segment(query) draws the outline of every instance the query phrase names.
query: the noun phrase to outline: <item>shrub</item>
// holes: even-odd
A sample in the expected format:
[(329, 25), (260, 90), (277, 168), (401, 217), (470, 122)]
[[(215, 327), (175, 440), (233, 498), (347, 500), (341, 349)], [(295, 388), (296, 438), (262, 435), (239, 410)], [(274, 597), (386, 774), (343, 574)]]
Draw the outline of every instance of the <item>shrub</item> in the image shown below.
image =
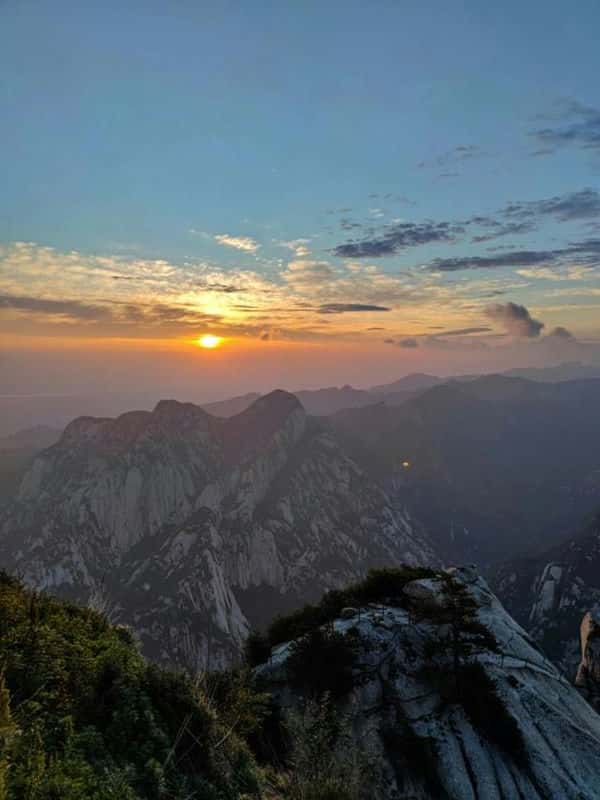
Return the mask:
[(326, 693), (336, 696), (342, 696), (352, 689), (353, 683), (353, 667), (355, 659), (355, 637), (320, 628), (317, 628), (293, 642), (286, 663), (287, 674), (291, 685), (311, 696), (318, 697)]
[[(301, 609), (288, 615), (276, 618), (268, 628), (261, 645), (266, 653), (267, 646), (271, 648), (302, 636), (317, 627), (327, 624), (337, 618), (344, 607), (383, 603), (405, 607), (410, 603), (402, 590), (409, 581), (442, 575), (428, 568), (408, 566), (396, 568), (371, 569), (364, 580), (343, 590), (333, 590), (325, 593), (319, 603), (306, 605)], [(251, 645), (251, 655), (255, 654), (258, 644), (255, 640)]]
[(303, 709), (290, 713), (286, 723), (290, 739), (290, 749), (289, 770), (283, 794), (293, 800), (359, 800), (368, 788), (373, 791), (374, 774), (369, 765), (369, 754), (360, 748), (352, 737), (350, 722), (346, 717), (337, 714), (329, 696), (325, 694), (321, 699), (308, 701)]
[[(191, 678), (146, 663), (129, 637), (113, 627), (99, 613), (25, 590), (17, 581), (0, 576), (0, 663), (4, 668), (5, 687), (0, 680), (0, 797), (40, 800), (152, 800), (210, 796), (227, 800), (241, 793), (258, 793), (256, 767), (248, 749), (238, 737), (237, 725), (243, 734), (248, 728), (248, 719), (220, 717)], [(239, 689), (239, 705), (251, 717), (257, 709)]]

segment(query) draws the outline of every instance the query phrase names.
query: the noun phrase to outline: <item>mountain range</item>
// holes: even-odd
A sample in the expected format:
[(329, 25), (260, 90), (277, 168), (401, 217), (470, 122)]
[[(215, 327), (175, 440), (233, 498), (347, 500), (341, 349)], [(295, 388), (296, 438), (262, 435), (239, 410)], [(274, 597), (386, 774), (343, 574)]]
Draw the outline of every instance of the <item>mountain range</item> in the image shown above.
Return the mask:
[(369, 567), (392, 563), (437, 563), (436, 555), (423, 530), (375, 484), (369, 480), (341, 446), (333, 433), (306, 413), (296, 397), (276, 390), (229, 419), (215, 418), (198, 406), (162, 400), (152, 412), (131, 412), (116, 418), (78, 418), (68, 425), (58, 442), (38, 455), (23, 479), (16, 499), (5, 509), (0, 526), (0, 565), (20, 575), (29, 585), (95, 606), (136, 630), (145, 653), (158, 660), (194, 667), (222, 664), (238, 655), (250, 628), (364, 574)]

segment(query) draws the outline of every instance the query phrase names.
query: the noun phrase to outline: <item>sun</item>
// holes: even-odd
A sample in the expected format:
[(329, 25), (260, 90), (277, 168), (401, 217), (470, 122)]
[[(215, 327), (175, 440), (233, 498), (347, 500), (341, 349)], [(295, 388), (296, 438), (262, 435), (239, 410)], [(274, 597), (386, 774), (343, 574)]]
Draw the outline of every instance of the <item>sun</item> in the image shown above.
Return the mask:
[(207, 349), (214, 349), (218, 347), (223, 341), (222, 337), (211, 334), (204, 334), (197, 339), (196, 342), (200, 347)]

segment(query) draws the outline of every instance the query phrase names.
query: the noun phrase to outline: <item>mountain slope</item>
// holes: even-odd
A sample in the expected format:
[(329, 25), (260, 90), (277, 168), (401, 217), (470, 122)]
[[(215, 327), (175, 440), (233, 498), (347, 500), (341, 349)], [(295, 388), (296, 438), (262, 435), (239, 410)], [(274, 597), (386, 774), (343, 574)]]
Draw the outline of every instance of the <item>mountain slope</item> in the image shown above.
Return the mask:
[(194, 405), (162, 400), (152, 412), (131, 412), (115, 419), (80, 418), (70, 424), (57, 444), (38, 456), (24, 479), (16, 502), (5, 512), (0, 540), (0, 563), (33, 585), (99, 606), (136, 629), (146, 652), (154, 658), (195, 667), (220, 664), (238, 654), (249, 627), (361, 575), (370, 566), (386, 563), (435, 561), (431, 547), (403, 510), (393, 505), (342, 450), (333, 435), (307, 416), (295, 396), (279, 391), (263, 397), (237, 416), (220, 420)]
[(37, 453), (55, 443), (59, 439), (61, 434), (59, 430), (40, 425), (35, 427), (22, 430), (0, 439), (0, 506), (14, 497), (24, 473)]
[(591, 512), (600, 502), (600, 475), (597, 458), (600, 443), (597, 410), (600, 405), (600, 380), (542, 383), (494, 375), (467, 381), (452, 381), (432, 388), (396, 408), (385, 405), (342, 411), (330, 418), (329, 423), (361, 466), (394, 498), (414, 509), (432, 535), (444, 558), (455, 561), (474, 560), (483, 565), (502, 561), (527, 547), (541, 549), (556, 541), (585, 514)]
[[(183, 800), (201, 797), (238, 798), (242, 793), (257, 796), (260, 776), (251, 755), (232, 727), (226, 708), (216, 708), (207, 689), (180, 673), (167, 672), (143, 660), (128, 630), (110, 625), (102, 615), (23, 588), (17, 581), (0, 572), (0, 664), (0, 781), (5, 799), (76, 800)], [(246, 693), (247, 717), (253, 712), (253, 697)]]
[[(347, 667), (329, 676), (339, 712), (345, 715), (359, 750), (366, 754), (375, 771), (369, 794), (378, 800), (407, 796), (416, 800), (513, 800), (520, 797), (529, 800), (592, 800), (600, 794), (600, 718), (529, 639), (471, 567), (415, 579), (399, 570), (393, 587), (394, 574), (382, 575), (382, 594), (377, 602), (372, 596), (366, 605), (346, 608), (317, 632), (276, 646), (268, 662), (256, 669), (257, 679), (273, 693), (283, 708), (301, 709), (315, 687), (324, 688), (327, 677), (327, 661), (320, 655), (325, 649)], [(309, 683), (297, 669), (314, 663)], [(367, 596), (368, 583), (354, 594)]]
[(596, 516), (584, 530), (555, 547), (530, 557), (512, 560), (501, 566), (494, 577), (494, 586), (510, 613), (524, 626), (568, 676), (574, 677), (579, 658), (578, 626), (583, 615), (590, 611), (595, 614), (600, 610), (600, 514)]

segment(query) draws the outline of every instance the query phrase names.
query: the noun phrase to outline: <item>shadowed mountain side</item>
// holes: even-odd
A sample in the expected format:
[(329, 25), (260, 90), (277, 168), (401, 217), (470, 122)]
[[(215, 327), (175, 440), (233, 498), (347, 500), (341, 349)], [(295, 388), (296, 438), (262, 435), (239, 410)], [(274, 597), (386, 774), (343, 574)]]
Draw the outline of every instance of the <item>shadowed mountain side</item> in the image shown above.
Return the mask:
[(426, 525), (443, 557), (449, 560), (474, 560), (483, 565), (504, 560), (519, 551), (540, 549), (557, 540), (584, 515), (600, 504), (600, 476), (597, 459), (600, 443), (597, 410), (600, 405), (600, 380), (544, 383), (493, 375), (465, 382), (454, 381), (434, 387), (396, 408), (384, 405), (341, 411), (327, 421), (356, 461), (397, 502), (408, 505)]

